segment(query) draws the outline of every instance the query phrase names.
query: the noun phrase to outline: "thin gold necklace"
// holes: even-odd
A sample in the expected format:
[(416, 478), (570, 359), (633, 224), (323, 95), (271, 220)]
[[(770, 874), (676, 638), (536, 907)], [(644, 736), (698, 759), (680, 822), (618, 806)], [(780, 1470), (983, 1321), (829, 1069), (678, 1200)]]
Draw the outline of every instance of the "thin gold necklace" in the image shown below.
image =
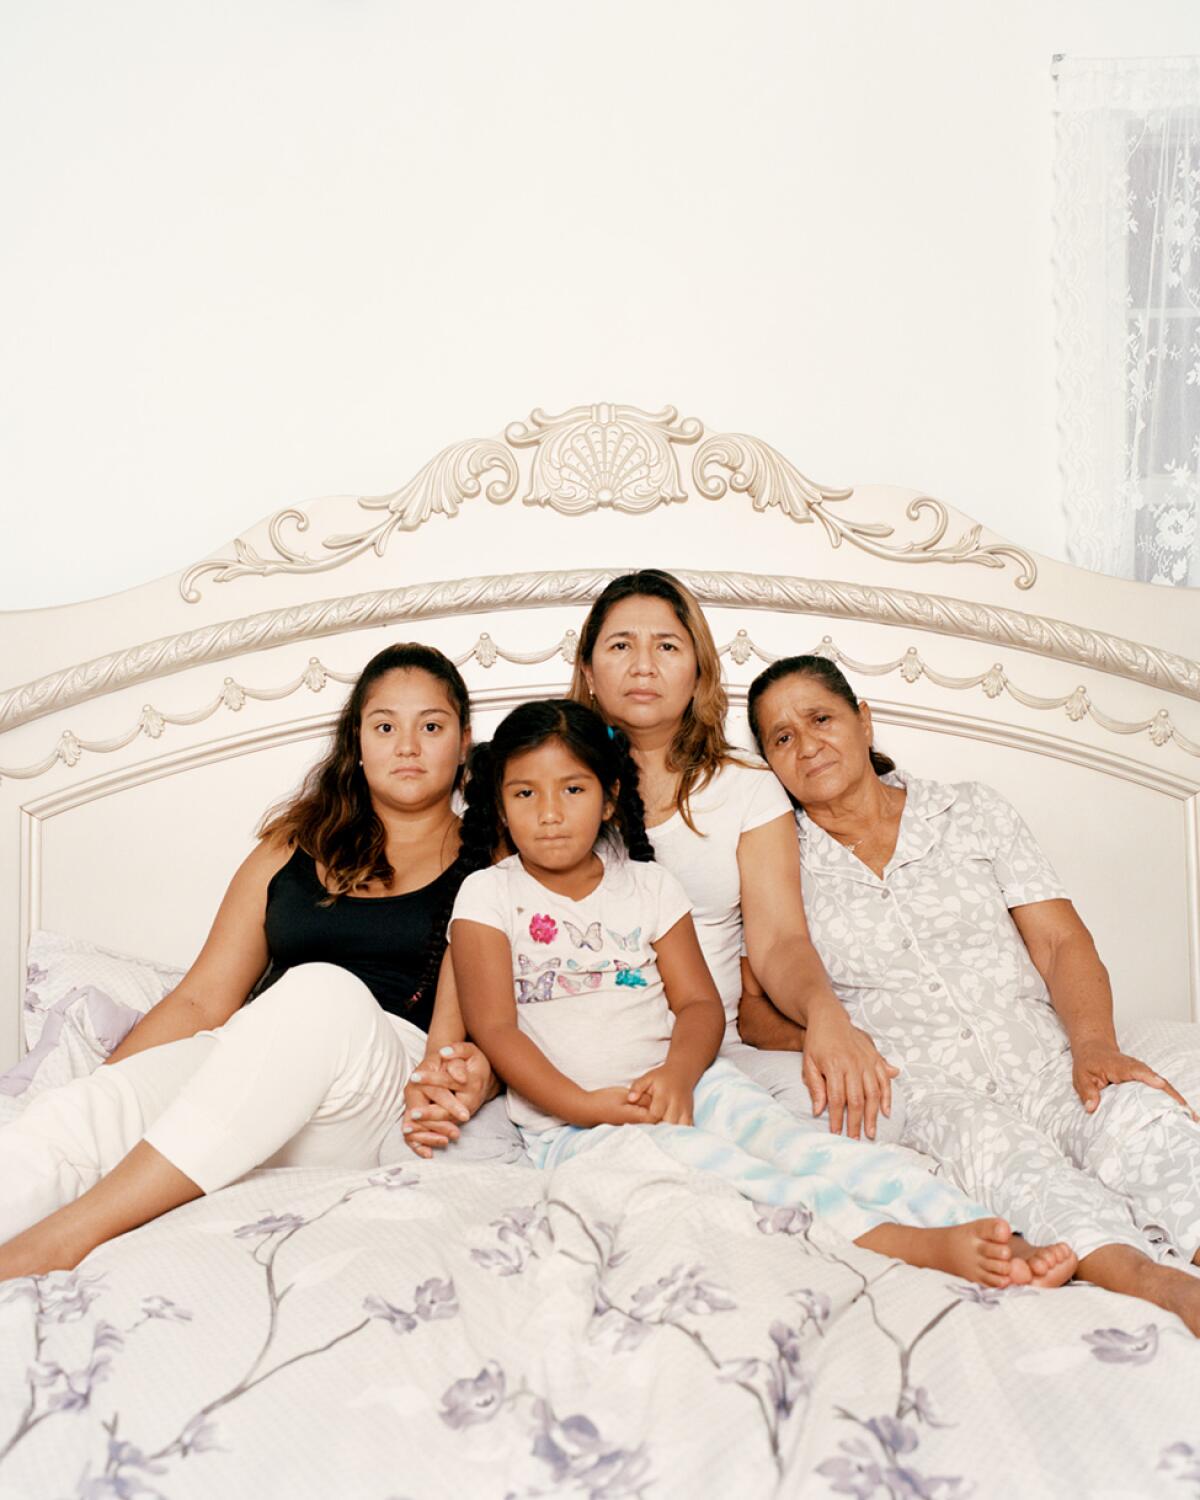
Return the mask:
[[(830, 834), (839, 844), (850, 852), (853, 852), (870, 837), (871, 829), (868, 833), (853, 841), (847, 841), (835, 833)], [(891, 817), (894, 799), (889, 795), (893, 790), (885, 785), (883, 788), (887, 805), (885, 807), (885, 817)]]

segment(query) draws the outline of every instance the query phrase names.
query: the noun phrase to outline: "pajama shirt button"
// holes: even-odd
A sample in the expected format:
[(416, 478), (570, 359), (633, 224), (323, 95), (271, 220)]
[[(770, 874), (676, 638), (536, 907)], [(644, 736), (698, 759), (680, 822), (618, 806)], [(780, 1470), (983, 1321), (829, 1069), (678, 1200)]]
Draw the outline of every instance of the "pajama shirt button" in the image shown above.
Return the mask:
[(935, 993), (939, 991), (941, 987), (940, 981), (931, 981), (928, 985), (928, 989), (930, 993)]
[(912, 940), (909, 938), (905, 938), (902, 942), (901, 947), (906, 950), (912, 948)]
[(890, 893), (885, 890), (880, 893), (881, 900), (885, 900), (889, 899)]
[(963, 1040), (970, 1040), (973, 1035), (973, 1031), (969, 1028), (963, 1028), (960, 1032), (960, 1038)]
[(993, 1080), (989, 1080), (986, 1085), (986, 1092), (993, 1095), (997, 1089), (997, 1083)]

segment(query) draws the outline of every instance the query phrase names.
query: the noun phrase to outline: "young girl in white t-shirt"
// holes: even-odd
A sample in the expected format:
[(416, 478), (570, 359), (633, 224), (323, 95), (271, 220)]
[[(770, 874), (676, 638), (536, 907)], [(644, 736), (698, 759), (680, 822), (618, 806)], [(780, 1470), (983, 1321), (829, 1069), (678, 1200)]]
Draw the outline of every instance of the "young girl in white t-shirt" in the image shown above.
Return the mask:
[(550, 1166), (594, 1145), (620, 1126), (653, 1126), (652, 1139), (675, 1160), (721, 1176), (755, 1201), (807, 1209), (862, 1247), (996, 1287), (1021, 1282), (1055, 1286), (1070, 1276), (1075, 1261), (1067, 1246), (1027, 1247), (1006, 1224), (898, 1152), (806, 1126), (727, 1062), (715, 1061), (725, 1028), (721, 1002), (701, 954), (683, 888), (653, 859), (627, 742), (588, 708), (566, 699), (525, 703), (471, 757), (461, 838), (479, 862), (507, 847), (516, 851), (466, 878), (450, 919), (452, 960), (466, 1028), (509, 1086), (509, 1111), (536, 1166)]

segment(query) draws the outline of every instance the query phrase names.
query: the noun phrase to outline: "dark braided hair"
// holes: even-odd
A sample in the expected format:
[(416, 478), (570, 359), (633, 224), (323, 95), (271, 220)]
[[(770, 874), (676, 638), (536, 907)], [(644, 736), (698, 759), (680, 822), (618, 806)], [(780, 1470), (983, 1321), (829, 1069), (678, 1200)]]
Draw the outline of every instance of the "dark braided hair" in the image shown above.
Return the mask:
[[(788, 677), (797, 676), (814, 679), (858, 713), (861, 705), (846, 677), (835, 663), (826, 657), (814, 655), (797, 655), (778, 659), (756, 677), (748, 690), (746, 707), (750, 727), (760, 754), (766, 759), (758, 711), (762, 696), (770, 686)], [(879, 777), (896, 769), (894, 760), (871, 746), (869, 753), (871, 767)]]
[(482, 850), (467, 843), (467, 820), (465, 816), (460, 826), (460, 841), (458, 854), (443, 876), (443, 890), (424, 950), (419, 980), (407, 1007), (412, 1010), (426, 996), (433, 1002), (447, 942), (447, 931), (454, 904), (461, 886), (469, 874), (489, 866), (494, 858), (491, 849)]
[(598, 779), (605, 799), (614, 802), (614, 816), (601, 830), (610, 843), (637, 862), (654, 862), (654, 852), (645, 828), (643, 804), (638, 789), (638, 772), (624, 733), (608, 727), (597, 712), (569, 698), (529, 701), (512, 710), (497, 728), (491, 741), (474, 747), (468, 761), (465, 792), (467, 805), (460, 832), (460, 859), (471, 861), (473, 870), (487, 866), (498, 852), (509, 852), (509, 844), (500, 818), (501, 786), (508, 761), (555, 739)]

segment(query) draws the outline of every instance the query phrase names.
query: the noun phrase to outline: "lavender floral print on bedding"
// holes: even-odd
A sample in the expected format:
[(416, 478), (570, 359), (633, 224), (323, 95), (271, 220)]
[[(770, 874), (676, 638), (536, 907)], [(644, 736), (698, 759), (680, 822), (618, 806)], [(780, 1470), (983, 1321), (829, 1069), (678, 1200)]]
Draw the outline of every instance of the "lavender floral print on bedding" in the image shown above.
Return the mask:
[(415, 1160), (363, 1173), (262, 1172), (100, 1249), (78, 1271), (0, 1287), (0, 1495), (72, 1497), (322, 1497), (587, 1497), (592, 1500), (688, 1500), (704, 1496), (976, 1497), (1193, 1494), (1200, 1442), (1193, 1397), (1200, 1371), (1200, 1347), (1175, 1319), (1145, 1304), (1090, 1289), (997, 1292), (890, 1262), (838, 1240), (800, 1211), (756, 1208), (719, 1182), (688, 1174), (632, 1131), (548, 1173)]

